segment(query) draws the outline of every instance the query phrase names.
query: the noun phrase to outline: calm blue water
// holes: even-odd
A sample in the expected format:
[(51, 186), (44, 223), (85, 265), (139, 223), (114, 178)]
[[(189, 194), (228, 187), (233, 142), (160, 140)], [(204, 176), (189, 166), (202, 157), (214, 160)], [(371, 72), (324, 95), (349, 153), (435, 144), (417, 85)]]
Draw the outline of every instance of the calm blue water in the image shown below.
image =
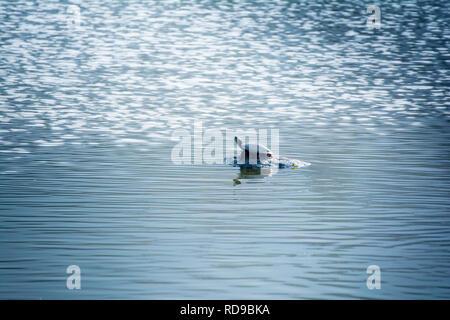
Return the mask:
[[(0, 1), (0, 298), (62, 299), (85, 298), (165, 299), (192, 298), (212, 299), (421, 298), (450, 299), (450, 121), (449, 82), (450, 1), (381, 1), (381, 29), (369, 29), (366, 24), (368, 1), (204, 1)], [(171, 158), (173, 131), (183, 128), (193, 132), (194, 121), (202, 121), (204, 128), (228, 128), (279, 129), (280, 154), (312, 163), (310, 167), (283, 170), (271, 175), (243, 175), (232, 165), (173, 165)], [(81, 290), (66, 289), (66, 269), (70, 264), (81, 267)], [(369, 290), (366, 285), (368, 265), (381, 267), (381, 290)], [(69, 5), (79, 6), (79, 24), (67, 25), (74, 16)]]

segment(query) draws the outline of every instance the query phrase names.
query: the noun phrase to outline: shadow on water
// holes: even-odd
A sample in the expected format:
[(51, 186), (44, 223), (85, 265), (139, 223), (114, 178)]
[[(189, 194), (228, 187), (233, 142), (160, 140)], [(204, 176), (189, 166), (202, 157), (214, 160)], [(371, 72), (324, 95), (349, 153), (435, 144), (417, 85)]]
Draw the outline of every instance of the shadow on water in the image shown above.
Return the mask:
[(237, 177), (233, 179), (233, 185), (235, 186), (240, 184), (243, 182), (240, 180), (251, 180), (254, 182), (258, 182), (254, 180), (263, 180), (267, 177), (272, 176), (273, 170), (273, 168), (247, 168), (241, 167), (239, 173)]

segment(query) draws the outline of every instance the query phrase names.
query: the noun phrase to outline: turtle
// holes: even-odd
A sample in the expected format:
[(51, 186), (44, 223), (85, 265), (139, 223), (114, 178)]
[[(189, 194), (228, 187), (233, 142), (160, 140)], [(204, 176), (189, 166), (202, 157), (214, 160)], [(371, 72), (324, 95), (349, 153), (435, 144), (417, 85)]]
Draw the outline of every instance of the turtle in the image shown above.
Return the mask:
[(309, 163), (298, 160), (278, 155), (277, 155), (264, 145), (260, 144), (243, 144), (241, 140), (236, 135), (234, 138), (235, 143), (240, 147), (242, 151), (239, 160), (236, 158), (234, 164), (242, 168), (255, 168), (270, 167), (276, 165), (280, 168), (296, 168), (306, 166), (311, 164)]

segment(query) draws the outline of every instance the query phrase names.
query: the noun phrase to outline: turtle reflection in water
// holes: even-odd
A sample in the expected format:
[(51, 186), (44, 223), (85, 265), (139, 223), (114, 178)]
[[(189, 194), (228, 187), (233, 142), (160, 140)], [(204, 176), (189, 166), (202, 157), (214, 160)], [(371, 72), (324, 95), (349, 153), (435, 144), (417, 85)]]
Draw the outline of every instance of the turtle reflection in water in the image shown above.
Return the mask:
[[(268, 167), (263, 168), (253, 167), (248, 166), (248, 167), (241, 166), (240, 169), (238, 176), (234, 179), (233, 180), (233, 184), (236, 185), (241, 184), (241, 183), (240, 179), (251, 180), (253, 180), (264, 179), (264, 178), (272, 175), (272, 168)], [(256, 182), (258, 181), (253, 181)]]

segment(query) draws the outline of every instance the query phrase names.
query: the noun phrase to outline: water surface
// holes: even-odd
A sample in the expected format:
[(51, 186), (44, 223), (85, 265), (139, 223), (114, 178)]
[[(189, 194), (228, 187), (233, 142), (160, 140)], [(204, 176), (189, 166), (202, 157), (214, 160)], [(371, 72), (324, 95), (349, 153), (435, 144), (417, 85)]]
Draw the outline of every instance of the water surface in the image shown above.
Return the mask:
[[(449, 79), (449, 1), (381, 1), (381, 29), (369, 29), (366, 24), (368, 1), (204, 1), (1, 1), (0, 8), (0, 298), (63, 299), (83, 298), (168, 299), (233, 299), (450, 298)], [(312, 163), (310, 167), (282, 170), (270, 176), (241, 176), (238, 168), (227, 165), (174, 165), (169, 157), (176, 143), (170, 138), (176, 129), (193, 130), (194, 121), (202, 121), (204, 128), (243, 129), (279, 129), (280, 154)], [(82, 290), (66, 289), (66, 267), (78, 264), (82, 273)], [(366, 285), (368, 265), (381, 267), (381, 290), (369, 290)], [(67, 25), (69, 4), (80, 8), (80, 25)]]

